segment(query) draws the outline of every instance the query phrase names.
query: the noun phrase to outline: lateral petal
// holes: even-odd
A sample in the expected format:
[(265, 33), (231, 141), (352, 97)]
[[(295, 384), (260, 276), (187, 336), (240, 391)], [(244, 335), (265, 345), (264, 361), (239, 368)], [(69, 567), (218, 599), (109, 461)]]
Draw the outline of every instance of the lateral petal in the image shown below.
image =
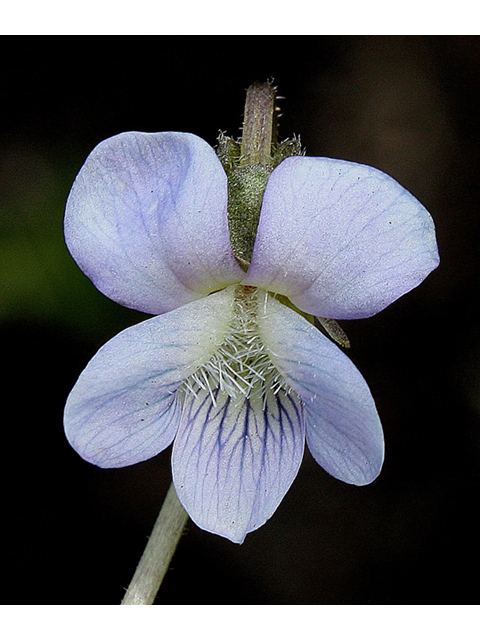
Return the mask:
[(300, 400), (294, 393), (289, 395), (281, 391), (275, 395), (271, 392), (265, 400), (257, 397), (235, 401), (222, 391), (214, 390), (214, 402), (208, 391), (201, 390), (196, 396), (192, 393), (187, 396), (178, 433), (174, 442), (172, 460), (174, 484), (180, 500), (193, 521), (200, 527), (238, 543), (242, 543), (247, 533), (260, 527), (275, 511), (297, 474), (304, 452), (304, 429), (303, 410)]
[(223, 339), (231, 318), (234, 286), (223, 291), (189, 304), (163, 315), (152, 318), (123, 331), (104, 345), (87, 365), (67, 399), (64, 421), (67, 438), (74, 449), (85, 459), (101, 467), (122, 467), (150, 458), (166, 448), (171, 442), (177, 430), (182, 408), (175, 393), (185, 379), (209, 359)]
[(373, 315), (419, 284), (439, 263), (433, 222), (428, 212), (412, 195), (386, 174), (366, 165), (326, 158), (291, 157), (283, 161), (272, 173), (266, 187), (251, 263), (244, 282), (285, 295), (302, 311), (326, 318), (346, 319), (361, 318)]
[(80, 267), (100, 291), (122, 305), (153, 314), (163, 313), (242, 279), (243, 273), (233, 256), (230, 245), (227, 218), (227, 177), (214, 151), (203, 139), (192, 134), (172, 132), (156, 133), (126, 132), (103, 141), (92, 151), (78, 175), (68, 198), (65, 216), (65, 236), (68, 248)]
[(382, 428), (372, 395), (365, 380), (349, 358), (334, 344), (311, 324), (297, 313), (269, 297), (263, 306), (263, 312), (258, 321), (260, 334), (269, 350), (271, 359), (290, 386), (302, 400), (305, 412), (307, 444), (314, 458), (328, 473), (345, 482), (357, 485), (369, 484), (379, 473), (383, 462), (384, 448)]

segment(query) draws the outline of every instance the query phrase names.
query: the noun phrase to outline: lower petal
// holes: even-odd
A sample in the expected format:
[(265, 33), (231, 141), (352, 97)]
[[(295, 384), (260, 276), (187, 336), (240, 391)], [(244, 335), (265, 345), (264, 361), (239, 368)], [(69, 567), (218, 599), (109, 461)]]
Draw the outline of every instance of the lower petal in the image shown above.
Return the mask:
[(240, 544), (247, 534), (264, 524), (275, 511), (297, 474), (304, 452), (304, 422), (302, 405), (295, 393), (269, 393), (266, 398), (253, 397), (235, 401), (222, 391), (201, 390), (195, 394), (191, 392), (186, 395), (180, 427), (174, 443), (172, 462), (175, 487), (180, 500), (193, 521), (201, 528), (223, 536)]
[(352, 362), (342, 351), (311, 324), (297, 313), (269, 297), (263, 306), (263, 313), (259, 318), (260, 333), (270, 352), (270, 357), (286, 381), (302, 400), (305, 412), (307, 445), (315, 460), (329, 473), (342, 481), (357, 485), (368, 484), (378, 476), (383, 462), (384, 454), (383, 432), (373, 397), (365, 380)]
[(233, 303), (233, 286), (225, 290), (148, 320), (123, 331), (103, 346), (87, 365), (67, 399), (64, 416), (65, 431), (70, 444), (85, 459), (101, 467), (122, 467), (150, 458), (166, 448), (173, 439), (179, 424), (181, 408), (175, 393), (187, 377), (208, 360), (222, 341), (230, 321)]

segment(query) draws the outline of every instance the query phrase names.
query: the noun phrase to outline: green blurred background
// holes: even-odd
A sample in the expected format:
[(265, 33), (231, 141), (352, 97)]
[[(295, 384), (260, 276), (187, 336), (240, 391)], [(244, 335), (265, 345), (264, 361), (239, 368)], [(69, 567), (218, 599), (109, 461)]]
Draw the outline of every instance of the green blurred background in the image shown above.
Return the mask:
[(4, 38), (0, 132), (0, 345), (2, 356), (3, 453), (2, 602), (13, 604), (118, 604), (134, 570), (170, 482), (170, 450), (142, 464), (119, 470), (99, 470), (80, 459), (65, 442), (61, 417), (66, 396), (85, 365), (107, 339), (146, 316), (118, 306), (100, 294), (72, 261), (63, 243), (62, 218), (70, 186), (87, 155), (98, 142), (121, 131), (190, 131), (214, 144), (219, 130), (238, 135), (246, 87), (256, 80), (274, 79), (282, 96), (281, 138), (299, 133), (309, 155), (322, 155), (371, 164), (392, 175), (422, 201), (435, 218), (442, 263), (422, 286), (372, 319), (342, 323), (352, 342), (350, 355), (369, 382), (384, 425), (387, 449), (384, 470), (377, 481), (364, 489), (345, 485), (328, 476), (307, 454), (297, 479), (273, 518), (239, 547), (189, 524), (157, 600), (159, 604), (375, 604), (476, 603), (477, 594), (472, 584), (479, 570), (476, 512), (480, 497), (480, 393), (479, 270), (480, 39), (476, 37), (108, 37), (86, 38)]

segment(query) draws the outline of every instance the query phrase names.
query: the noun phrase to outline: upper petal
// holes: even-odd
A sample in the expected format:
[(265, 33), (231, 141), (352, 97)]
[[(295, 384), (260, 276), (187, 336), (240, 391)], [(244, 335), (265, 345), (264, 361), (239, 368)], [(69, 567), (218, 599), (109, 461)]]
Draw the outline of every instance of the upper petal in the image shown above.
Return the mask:
[(341, 319), (363, 318), (373, 315), (416, 286), (437, 266), (439, 261), (433, 221), (424, 207), (391, 177), (371, 167), (350, 162), (325, 158), (292, 157), (283, 161), (271, 174), (265, 191), (251, 264), (244, 282), (286, 295), (303, 311), (322, 317)]
[(349, 358), (335, 345), (303, 317), (269, 297), (263, 307), (263, 313), (259, 318), (259, 331), (270, 352), (270, 357), (287, 382), (302, 400), (305, 412), (307, 444), (315, 460), (334, 477), (352, 484), (361, 485), (371, 482), (379, 473), (383, 462), (384, 448), (382, 428), (372, 395), (365, 380)]
[(66, 435), (74, 449), (85, 459), (101, 467), (121, 467), (147, 459), (158, 453), (170, 444), (178, 427), (181, 408), (174, 393), (187, 377), (208, 360), (222, 341), (230, 321), (233, 304), (233, 287), (126, 329), (103, 346), (92, 359), (82, 373), (67, 400), (64, 417)]
[(171, 132), (159, 133), (126, 132), (101, 142), (90, 154), (75, 181), (67, 202), (65, 218), (65, 237), (70, 252), (81, 268), (101, 292), (123, 305), (154, 314), (167, 311), (240, 280), (244, 276), (231, 251), (227, 219), (227, 177), (214, 151), (203, 139), (192, 134)]
[(281, 391), (275, 395), (271, 393), (264, 399), (257, 397), (234, 400), (225, 393), (216, 389), (212, 397), (206, 389), (187, 396), (178, 433), (173, 446), (172, 464), (175, 487), (180, 500), (193, 521), (202, 528), (238, 543), (243, 541), (247, 533), (260, 527), (275, 511), (297, 474), (303, 456), (305, 436), (302, 404), (295, 393), (288, 395)]

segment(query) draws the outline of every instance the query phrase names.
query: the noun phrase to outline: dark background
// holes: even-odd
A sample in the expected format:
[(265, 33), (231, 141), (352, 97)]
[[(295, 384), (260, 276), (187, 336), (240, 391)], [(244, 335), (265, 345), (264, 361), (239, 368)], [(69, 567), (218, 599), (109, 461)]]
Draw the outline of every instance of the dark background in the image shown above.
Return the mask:
[(189, 524), (156, 601), (162, 604), (475, 604), (479, 557), (477, 513), (480, 499), (480, 390), (479, 271), (480, 39), (476, 37), (111, 37), (87, 38), (4, 38), (0, 110), (0, 337), (2, 372), (2, 512), (0, 568), (4, 604), (117, 604), (122, 598), (171, 480), (170, 449), (147, 462), (119, 470), (102, 470), (85, 463), (68, 445), (63, 435), (62, 412), (66, 396), (89, 359), (109, 337), (145, 317), (103, 298), (74, 264), (62, 242), (63, 207), (72, 181), (88, 154), (99, 141), (123, 131), (189, 131), (214, 144), (219, 130), (238, 135), (246, 87), (254, 81), (273, 78), (282, 96), (281, 138), (299, 133), (309, 155), (331, 156), (373, 165), (395, 177), (430, 209), (436, 224), (442, 264), (421, 286), (372, 319), (342, 323), (352, 342), (350, 355), (370, 384), (386, 433), (386, 461), (380, 477), (369, 487), (352, 487), (329, 477), (307, 453), (296, 481), (271, 520), (239, 546)]

